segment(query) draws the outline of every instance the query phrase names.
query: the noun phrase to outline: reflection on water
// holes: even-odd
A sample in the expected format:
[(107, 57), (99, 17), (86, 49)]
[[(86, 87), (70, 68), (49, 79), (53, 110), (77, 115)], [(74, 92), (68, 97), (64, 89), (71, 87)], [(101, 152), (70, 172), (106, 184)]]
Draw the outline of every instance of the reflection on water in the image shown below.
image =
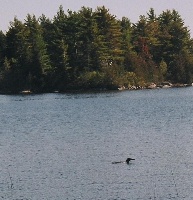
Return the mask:
[[(137, 91), (111, 92), (77, 94), (52, 94), (17, 96), (4, 95), (0, 96), (0, 175), (0, 199), (14, 200), (61, 199), (75, 200), (82, 199), (86, 200), (95, 199), (100, 200), (127, 199), (193, 199), (193, 148), (192, 144), (193, 140), (193, 88), (188, 88), (174, 89), (147, 90)], [(124, 160), (128, 157), (136, 158), (128, 165), (123, 163), (112, 165), (112, 161)]]

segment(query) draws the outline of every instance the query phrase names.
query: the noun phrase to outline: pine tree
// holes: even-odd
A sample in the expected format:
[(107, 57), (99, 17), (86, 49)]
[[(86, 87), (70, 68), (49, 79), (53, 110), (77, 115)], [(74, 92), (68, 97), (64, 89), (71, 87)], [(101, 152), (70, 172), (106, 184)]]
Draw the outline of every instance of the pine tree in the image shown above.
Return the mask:
[(27, 53), (26, 48), (27, 50), (27, 44), (25, 38), (25, 28), (24, 24), (15, 17), (13, 22), (10, 23), (10, 27), (7, 33), (6, 34), (6, 55), (5, 63), (9, 63), (9, 69), (6, 74), (6, 78), (7, 80), (11, 80), (9, 86), (7, 86), (7, 89), (13, 92), (16, 92), (22, 90), (26, 83), (27, 69)]
[(42, 80), (43, 76), (47, 74), (51, 70), (50, 60), (47, 51), (46, 45), (43, 39), (43, 35), (42, 29), (38, 21), (34, 15), (32, 16), (28, 14), (26, 19), (25, 21), (25, 25), (27, 34), (26, 39), (28, 46), (28, 59), (29, 73), (28, 75), (31, 82), (30, 84), (33, 89), (38, 90), (42, 84)]
[(5, 34), (1, 31), (0, 32), (0, 71), (1, 71), (4, 60), (6, 47), (6, 38)]
[[(189, 60), (191, 64), (191, 59), (187, 58), (191, 58), (190, 51), (190, 42), (191, 44), (190, 35), (188, 29), (184, 26), (184, 22), (178, 12), (174, 10), (173, 11), (167, 10), (162, 13), (159, 17), (160, 27), (160, 29), (163, 34), (159, 36), (160, 43), (162, 44), (161, 47), (162, 57), (167, 64), (168, 68), (167, 75), (167, 79), (168, 79), (174, 82), (185, 82), (187, 71), (191, 71), (191, 68), (189, 64), (181, 64), (183, 63), (187, 63), (187, 60)], [(190, 79), (190, 78), (186, 79), (189, 83)], [(191, 76), (189, 75), (188, 75), (189, 78)]]

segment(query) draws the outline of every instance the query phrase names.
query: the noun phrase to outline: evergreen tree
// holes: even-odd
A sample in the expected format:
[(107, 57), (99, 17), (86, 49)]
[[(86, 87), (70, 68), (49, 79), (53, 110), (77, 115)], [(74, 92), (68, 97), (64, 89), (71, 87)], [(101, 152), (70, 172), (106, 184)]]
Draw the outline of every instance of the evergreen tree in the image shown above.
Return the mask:
[(123, 41), (123, 45), (124, 61), (124, 69), (127, 71), (133, 72), (134, 70), (134, 66), (132, 64), (132, 53), (133, 55), (132, 47), (133, 49), (132, 42), (132, 25), (129, 19), (125, 17), (124, 16), (120, 22), (121, 26), (122, 37)]
[(175, 63), (174, 65), (176, 59), (180, 59), (182, 64), (182, 60), (180, 55), (184, 55), (184, 59), (190, 56), (190, 54), (185, 55), (183, 54), (185, 54), (189, 52), (190, 36), (188, 29), (184, 26), (184, 22), (176, 10), (171, 11), (167, 10), (162, 13), (159, 17), (160, 27), (160, 29), (163, 34), (159, 36), (159, 38), (161, 45), (161, 50), (164, 61), (166, 61), (168, 68), (167, 79), (171, 80), (174, 82), (180, 82), (182, 81), (179, 74), (182, 74), (184, 70), (186, 72), (185, 67), (186, 65), (180, 67), (176, 67)]
[[(55, 16), (55, 20), (53, 23), (43, 15), (40, 19), (41, 25), (42, 27), (44, 40), (46, 44), (48, 54), (50, 58), (51, 66), (51, 70), (49, 74), (47, 74), (47, 85), (49, 85), (49, 88), (53, 90), (60, 90), (65, 87), (68, 83), (70, 78), (69, 70), (71, 69), (68, 63), (68, 52), (67, 54), (68, 47), (66, 43), (66, 39), (64, 34), (62, 31), (62, 25), (64, 21), (59, 21), (62, 20), (62, 16), (59, 15), (63, 13), (64, 20), (65, 16), (62, 10), (64, 8), (60, 7), (59, 9), (60, 9), (58, 13), (58, 18), (57, 20)], [(50, 80), (52, 80), (51, 84)]]
[(6, 46), (6, 38), (5, 34), (1, 31), (0, 32), (0, 71), (2, 70), (2, 66), (4, 61)]
[(123, 41), (120, 22), (118, 20), (117, 21), (115, 16), (110, 14), (108, 8), (107, 10), (104, 6), (102, 7), (98, 7), (94, 14), (97, 24), (97, 28), (95, 42), (97, 45), (96, 52), (98, 56), (99, 65), (101, 70), (106, 74), (106, 77), (107, 85), (112, 86), (117, 84), (115, 80), (117, 78), (123, 73), (124, 60)]
[(11, 80), (9, 85), (8, 83), (7, 85), (7, 89), (13, 92), (17, 92), (21, 90), (25, 87), (26, 83), (27, 69), (27, 53), (26, 48), (27, 50), (27, 44), (25, 38), (25, 27), (23, 23), (16, 18), (14, 18), (14, 21), (10, 23), (10, 27), (6, 35), (6, 51), (5, 66), (9, 66), (9, 68), (7, 67), (4, 68), (6, 76), (4, 78), (8, 80)]
[(42, 30), (42, 29), (38, 21), (34, 15), (32, 16), (28, 14), (25, 22), (26, 32), (28, 33), (26, 38), (28, 46), (28, 63), (29, 69), (28, 74), (31, 88), (35, 90), (39, 90), (40, 86), (42, 86), (43, 76), (47, 74), (51, 69), (50, 61), (49, 57), (47, 53), (46, 45), (43, 39)]

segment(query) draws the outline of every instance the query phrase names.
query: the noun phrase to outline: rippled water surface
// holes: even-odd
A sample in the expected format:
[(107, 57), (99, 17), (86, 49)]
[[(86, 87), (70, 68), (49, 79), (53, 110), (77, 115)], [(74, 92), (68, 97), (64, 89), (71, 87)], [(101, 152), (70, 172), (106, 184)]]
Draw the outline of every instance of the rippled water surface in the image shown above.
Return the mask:
[[(76, 94), (51, 94), (19, 96), (1, 95), (0, 100), (0, 200), (102, 200), (140, 200), (152, 199), (156, 200), (179, 199), (193, 199), (193, 87), (187, 88), (133, 91), (98, 93)], [(136, 159), (128, 165), (124, 163), (118, 164), (112, 164), (112, 162), (125, 160), (128, 156)]]

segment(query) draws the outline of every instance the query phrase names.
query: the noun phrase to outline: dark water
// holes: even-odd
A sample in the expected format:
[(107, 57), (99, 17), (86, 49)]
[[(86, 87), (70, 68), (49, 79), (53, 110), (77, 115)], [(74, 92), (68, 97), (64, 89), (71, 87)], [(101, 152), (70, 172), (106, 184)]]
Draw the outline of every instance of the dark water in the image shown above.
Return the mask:
[[(0, 96), (0, 200), (99, 200), (142, 200), (193, 199), (193, 87), (187, 88), (151, 90), (80, 94), (52, 94), (21, 96)], [(125, 160), (128, 156), (136, 159), (129, 164), (111, 164), (111, 162)]]

